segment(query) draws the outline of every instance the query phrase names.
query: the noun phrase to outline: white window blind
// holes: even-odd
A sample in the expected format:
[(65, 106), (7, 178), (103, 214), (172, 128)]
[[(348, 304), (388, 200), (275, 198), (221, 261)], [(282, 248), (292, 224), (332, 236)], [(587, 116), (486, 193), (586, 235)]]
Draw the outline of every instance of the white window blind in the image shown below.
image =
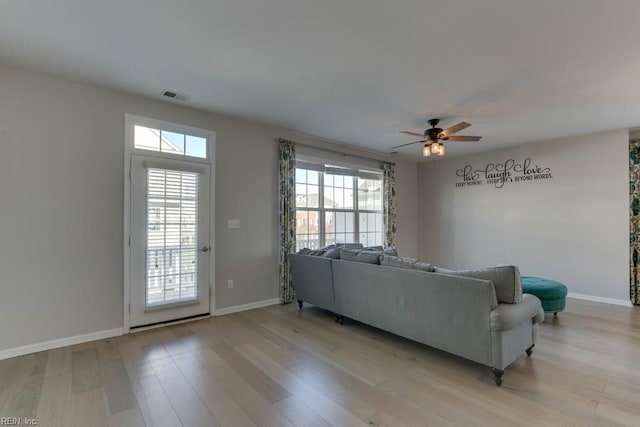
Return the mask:
[(197, 285), (197, 257), (198, 253), (197, 230), (197, 207), (199, 177), (198, 173), (151, 168), (147, 168), (147, 207), (146, 302), (147, 307), (193, 300), (198, 298)]

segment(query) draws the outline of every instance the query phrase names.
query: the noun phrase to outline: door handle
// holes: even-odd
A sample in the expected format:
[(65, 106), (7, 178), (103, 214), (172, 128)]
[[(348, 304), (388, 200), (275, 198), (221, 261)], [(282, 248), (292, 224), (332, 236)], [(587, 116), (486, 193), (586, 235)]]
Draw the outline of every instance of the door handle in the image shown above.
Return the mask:
[(208, 252), (211, 248), (208, 246), (204, 246), (198, 251), (202, 252), (206, 252), (204, 253)]

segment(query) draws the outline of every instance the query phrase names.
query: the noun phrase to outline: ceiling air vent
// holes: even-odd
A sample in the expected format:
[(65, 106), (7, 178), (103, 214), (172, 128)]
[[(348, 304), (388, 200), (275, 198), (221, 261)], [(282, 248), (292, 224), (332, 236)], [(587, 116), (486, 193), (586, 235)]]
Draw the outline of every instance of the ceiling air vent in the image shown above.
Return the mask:
[(186, 96), (172, 91), (166, 90), (164, 91), (163, 91), (162, 95), (166, 97), (182, 101), (188, 101), (189, 98)]

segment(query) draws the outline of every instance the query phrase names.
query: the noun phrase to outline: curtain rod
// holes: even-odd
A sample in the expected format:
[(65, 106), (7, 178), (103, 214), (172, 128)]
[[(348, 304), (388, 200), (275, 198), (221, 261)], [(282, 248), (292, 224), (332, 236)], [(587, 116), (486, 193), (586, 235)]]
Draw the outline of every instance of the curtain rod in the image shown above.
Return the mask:
[(390, 162), (370, 157), (363, 156), (354, 154), (350, 154), (346, 153), (340, 151), (322, 147), (320, 147), (310, 144), (302, 143), (283, 138), (279, 138), (278, 141), (283, 142), (290, 142), (296, 145), (302, 146), (323, 151), (330, 152), (335, 154), (339, 154), (345, 157), (350, 157), (357, 158), (365, 160), (378, 162), (381, 163), (386, 163), (395, 166), (395, 162)]

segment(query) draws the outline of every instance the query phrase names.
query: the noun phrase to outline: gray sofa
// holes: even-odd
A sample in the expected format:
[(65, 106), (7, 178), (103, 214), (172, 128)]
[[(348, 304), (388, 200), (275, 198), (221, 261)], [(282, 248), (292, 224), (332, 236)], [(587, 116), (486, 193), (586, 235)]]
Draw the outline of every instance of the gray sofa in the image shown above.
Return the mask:
[[(497, 385), (501, 385), (505, 368), (524, 353), (530, 356), (536, 339), (537, 324), (545, 319), (540, 302), (534, 295), (522, 295), (521, 289), (514, 288), (514, 304), (499, 303), (493, 281), (463, 276), (465, 272), (443, 271), (429, 272), (315, 256), (291, 254), (290, 259), (292, 275), (297, 299), (301, 310), (304, 301), (335, 313), (340, 324), (344, 316), (462, 357), (490, 367)], [(519, 273), (516, 267), (511, 267), (517, 283), (519, 284)]]

